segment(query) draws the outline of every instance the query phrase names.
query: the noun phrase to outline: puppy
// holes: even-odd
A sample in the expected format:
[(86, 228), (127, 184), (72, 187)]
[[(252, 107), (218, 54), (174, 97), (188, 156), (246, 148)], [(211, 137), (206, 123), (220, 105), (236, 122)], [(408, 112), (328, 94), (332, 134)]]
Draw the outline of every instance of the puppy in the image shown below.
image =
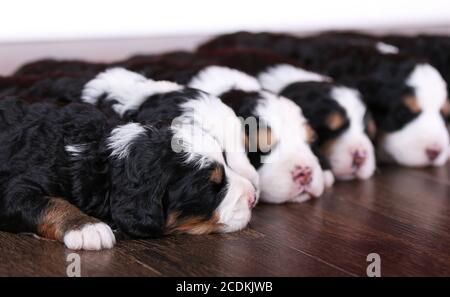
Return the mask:
[(426, 61), (409, 56), (394, 53), (388, 54), (380, 53), (378, 49), (352, 45), (323, 36), (316, 36), (301, 38), (280, 34), (263, 33), (259, 34), (254, 34), (242, 32), (219, 37), (203, 45), (200, 49), (202, 51), (223, 46), (253, 47), (270, 49), (284, 56), (295, 59), (303, 63), (306, 67), (329, 76), (343, 83), (352, 84), (361, 91), (369, 109), (373, 115), (379, 132), (377, 136), (378, 152), (381, 159), (385, 161), (392, 161), (407, 166), (441, 166), (447, 161), (449, 152), (449, 138), (442, 114), (448, 113), (447, 92), (447, 87), (444, 80), (437, 70)]
[[(165, 125), (130, 123), (116, 123), (90, 104), (70, 104), (61, 108), (47, 103), (26, 104), (13, 98), (0, 100), (0, 230), (14, 232), (34, 232), (41, 236), (63, 242), (68, 248), (94, 250), (110, 248), (116, 243), (111, 227), (134, 237), (156, 237), (171, 233), (202, 234), (212, 232), (230, 232), (244, 228), (250, 219), (251, 207), (254, 202), (254, 189), (250, 182), (234, 172), (228, 165), (222, 153), (224, 148), (216, 139), (196, 125), (187, 123), (183, 129), (191, 128), (190, 133)], [(174, 143), (183, 143), (183, 151), (174, 150)], [(195, 142), (199, 141), (211, 149), (207, 152)]]

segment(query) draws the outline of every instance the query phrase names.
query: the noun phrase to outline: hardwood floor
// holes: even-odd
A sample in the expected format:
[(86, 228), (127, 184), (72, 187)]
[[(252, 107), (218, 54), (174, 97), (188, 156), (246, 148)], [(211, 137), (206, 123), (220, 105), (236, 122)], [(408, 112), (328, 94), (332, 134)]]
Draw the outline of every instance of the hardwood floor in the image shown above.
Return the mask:
[[(389, 166), (380, 168), (374, 178), (365, 182), (340, 182), (323, 197), (302, 204), (272, 205), (260, 205), (256, 208), (250, 226), (243, 231), (225, 235), (191, 236), (176, 236), (155, 240), (121, 240), (113, 250), (97, 252), (81, 252), (81, 276), (355, 276), (366, 276), (366, 258), (369, 253), (378, 253), (381, 258), (381, 276), (450, 276), (450, 165), (442, 168), (430, 169), (408, 169)], [(66, 276), (67, 257), (72, 251), (65, 249), (61, 244), (26, 234), (17, 235), (0, 232), (0, 276), (36, 275), (57, 276)]]

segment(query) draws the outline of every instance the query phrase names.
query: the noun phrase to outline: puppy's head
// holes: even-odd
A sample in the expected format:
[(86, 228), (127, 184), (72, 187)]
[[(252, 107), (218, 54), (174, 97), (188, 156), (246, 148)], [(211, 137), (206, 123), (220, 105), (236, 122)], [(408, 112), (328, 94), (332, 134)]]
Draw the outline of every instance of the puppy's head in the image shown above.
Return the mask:
[(314, 138), (314, 132), (309, 126), (302, 113), (300, 108), (291, 101), (285, 98), (265, 91), (253, 92), (247, 92), (234, 90), (221, 95), (222, 99), (231, 106), (238, 101), (243, 103), (234, 108), (242, 118), (246, 135), (246, 145), (251, 162), (257, 169), (260, 177), (261, 197), (264, 201), (272, 203), (280, 203), (288, 201), (300, 201), (321, 195), (325, 187), (323, 172), (316, 157), (311, 150), (310, 144)]
[(301, 107), (312, 126), (319, 136), (317, 142), (323, 154), (329, 162), (334, 175), (339, 179), (368, 179), (375, 171), (375, 158), (373, 146), (368, 135), (373, 135), (375, 127), (357, 91), (353, 89), (325, 82), (299, 82), (288, 86), (280, 93), (291, 99)]
[(441, 166), (447, 161), (449, 153), (449, 138), (445, 119), (448, 115), (450, 110), (447, 98), (446, 84), (436, 69), (427, 64), (416, 64), (408, 68), (405, 75), (393, 81), (380, 80), (370, 82), (373, 88), (365, 91), (369, 94), (368, 101), (380, 131), (378, 138), (379, 156), (385, 161), (392, 161), (407, 166)]
[(214, 232), (230, 232), (244, 228), (250, 220), (251, 209), (256, 201), (255, 189), (251, 183), (231, 170), (222, 156), (222, 148), (213, 137), (194, 127), (190, 132), (164, 127), (157, 130), (135, 123), (131, 123), (114, 128), (107, 140), (107, 146), (113, 166), (112, 174), (111, 205), (112, 218), (121, 230), (130, 235), (140, 237), (154, 237), (169, 233), (179, 233), (200, 234)]

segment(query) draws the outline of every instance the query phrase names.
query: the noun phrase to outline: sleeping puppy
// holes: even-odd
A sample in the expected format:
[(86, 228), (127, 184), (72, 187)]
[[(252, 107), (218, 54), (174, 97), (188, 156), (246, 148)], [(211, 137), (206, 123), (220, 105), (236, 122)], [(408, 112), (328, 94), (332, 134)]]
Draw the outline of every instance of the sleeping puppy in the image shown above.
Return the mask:
[(323, 73), (341, 82), (348, 84), (353, 84), (361, 91), (369, 109), (373, 115), (379, 132), (377, 136), (377, 140), (379, 155), (382, 160), (395, 162), (407, 166), (441, 166), (447, 161), (449, 152), (449, 139), (443, 115), (449, 112), (447, 100), (447, 87), (444, 80), (437, 70), (426, 61), (416, 58), (399, 54), (388, 54), (380, 53), (377, 49), (360, 46), (349, 45), (325, 36), (299, 38), (287, 35), (264, 33), (254, 35), (250, 33), (237, 33), (216, 38), (201, 47), (203, 51), (209, 48), (215, 48), (226, 45), (230, 46), (266, 48), (288, 57), (296, 59), (312, 70)]
[(219, 63), (240, 69), (256, 77), (265, 89), (288, 98), (295, 102), (304, 111), (305, 115), (318, 135), (317, 143), (321, 152), (330, 163), (334, 175), (341, 180), (345, 180), (357, 178), (366, 179), (372, 176), (376, 167), (373, 145), (369, 137), (374, 135), (375, 126), (367, 110), (359, 92), (355, 89), (334, 83), (330, 78), (304, 69), (296, 62), (262, 50), (248, 50), (227, 49), (219, 51), (214, 51), (202, 54), (216, 59)]
[[(8, 95), (16, 94), (30, 102), (42, 100), (62, 105), (72, 102), (86, 102), (99, 105), (103, 112), (110, 117), (119, 116), (129, 121), (137, 121), (144, 124), (148, 122), (162, 121), (178, 123), (180, 121), (196, 121), (209, 133), (225, 146), (224, 155), (227, 159), (227, 163), (236, 172), (251, 181), (256, 190), (255, 204), (259, 196), (259, 186), (258, 175), (246, 156), (244, 141), (245, 136), (241, 129), (240, 121), (231, 109), (221, 102), (218, 98), (196, 90), (186, 89), (174, 83), (148, 80), (136, 73), (120, 68), (113, 68), (96, 75), (88, 74), (81, 74), (30, 76), (18, 76), (0, 80), (0, 94)], [(25, 79), (28, 84), (22, 84)]]
[[(46, 103), (26, 104), (13, 98), (0, 100), (0, 230), (14, 232), (33, 232), (43, 237), (63, 242), (68, 248), (75, 249), (97, 250), (111, 248), (116, 242), (111, 227), (133, 237), (156, 237), (172, 233), (202, 234), (212, 232), (230, 232), (244, 228), (249, 221), (254, 200), (254, 188), (248, 180), (235, 173), (228, 165), (222, 153), (224, 148), (216, 139), (196, 125), (187, 123), (183, 129), (190, 129), (190, 133), (165, 125), (154, 126), (149, 121), (145, 125), (137, 123), (116, 123), (92, 105), (75, 103), (60, 107)], [(174, 143), (183, 143), (183, 151), (174, 150)], [(201, 148), (193, 141), (200, 141), (210, 149)]]

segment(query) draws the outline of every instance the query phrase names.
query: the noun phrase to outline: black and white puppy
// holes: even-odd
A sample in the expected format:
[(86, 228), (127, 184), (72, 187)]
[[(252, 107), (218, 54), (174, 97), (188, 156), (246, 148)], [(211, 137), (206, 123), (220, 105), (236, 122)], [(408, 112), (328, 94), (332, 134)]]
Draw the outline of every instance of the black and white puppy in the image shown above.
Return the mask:
[(374, 149), (368, 134), (373, 134), (375, 125), (372, 121), (359, 92), (355, 89), (334, 83), (329, 77), (303, 69), (299, 64), (292, 60), (284, 58), (272, 53), (259, 50), (248, 50), (227, 49), (220, 51), (209, 52), (202, 54), (216, 60), (220, 64), (235, 67), (257, 78), (263, 88), (272, 92), (288, 98), (301, 107), (306, 117), (318, 136), (317, 143), (320, 147), (320, 151), (328, 161), (334, 174), (338, 179), (345, 180), (356, 178), (366, 179), (372, 176), (376, 167)]
[[(115, 237), (110, 227), (116, 228), (132, 237), (156, 237), (171, 233), (201, 234), (211, 232), (231, 232), (245, 227), (250, 219), (255, 190), (249, 181), (234, 172), (227, 164), (222, 153), (224, 148), (218, 140), (195, 124), (191, 125), (190, 133), (185, 133), (187, 126), (179, 130), (167, 125), (157, 125), (135, 123), (119, 124), (90, 104), (73, 103), (60, 108), (46, 102), (29, 105), (15, 99), (4, 99), (0, 103), (0, 229), (12, 232), (35, 232), (41, 236), (63, 242), (68, 248), (94, 250), (110, 248), (115, 244)], [(183, 145), (184, 150), (178, 151), (174, 148), (174, 143)], [(197, 141), (204, 145), (199, 148)], [(166, 96), (183, 96), (174, 94)], [(203, 147), (208, 146), (209, 152)]]
[(444, 80), (437, 70), (426, 61), (414, 57), (391, 53), (380, 53), (379, 49), (352, 45), (324, 36), (316, 36), (301, 38), (287, 35), (266, 33), (256, 34), (242, 32), (219, 37), (207, 43), (200, 48), (204, 51), (210, 48), (217, 48), (225, 45), (232, 46), (270, 49), (280, 54), (300, 61), (308, 68), (325, 74), (345, 83), (353, 84), (361, 91), (366, 102), (375, 119), (379, 133), (377, 138), (379, 154), (382, 159), (393, 161), (406, 166), (439, 166), (447, 162), (449, 151), (449, 138), (442, 113), (447, 110), (447, 86)]

